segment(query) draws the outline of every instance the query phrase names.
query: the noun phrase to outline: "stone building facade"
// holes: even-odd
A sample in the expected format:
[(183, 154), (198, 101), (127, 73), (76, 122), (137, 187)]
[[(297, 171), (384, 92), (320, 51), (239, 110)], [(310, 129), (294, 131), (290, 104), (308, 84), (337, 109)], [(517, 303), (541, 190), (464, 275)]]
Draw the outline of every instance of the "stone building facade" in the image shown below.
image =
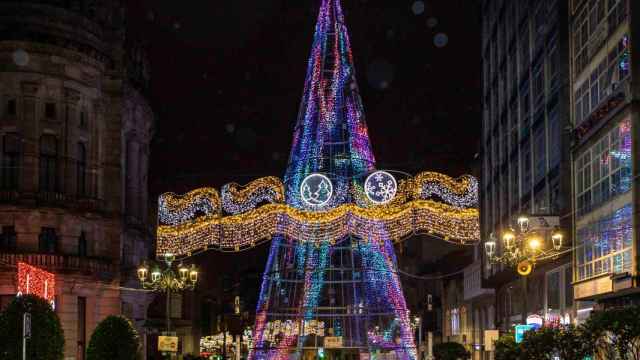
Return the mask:
[(103, 318), (112, 314), (123, 314), (130, 318), (142, 334), (150, 297), (136, 290), (135, 266), (151, 252), (152, 238), (148, 213), (147, 184), (149, 145), (153, 132), (153, 113), (145, 95), (148, 82), (148, 66), (141, 49), (127, 40), (124, 29), (124, 6), (120, 1), (76, 0), (0, 1), (0, 306), (4, 306), (16, 293), (16, 262), (23, 261), (56, 273), (56, 310), (61, 320), (65, 336), (65, 359), (82, 359), (94, 327)]

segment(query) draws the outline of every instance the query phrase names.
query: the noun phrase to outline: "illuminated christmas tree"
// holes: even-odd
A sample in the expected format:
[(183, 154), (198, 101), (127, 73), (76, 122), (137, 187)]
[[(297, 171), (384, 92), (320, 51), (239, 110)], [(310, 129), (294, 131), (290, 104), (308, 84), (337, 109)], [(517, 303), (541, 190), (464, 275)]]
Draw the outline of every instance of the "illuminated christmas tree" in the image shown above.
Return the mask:
[(159, 256), (188, 257), (195, 252), (211, 249), (229, 252), (240, 252), (270, 240), (271, 244), (257, 306), (250, 359), (281, 359), (309, 357), (336, 351), (350, 358), (370, 356), (374, 353), (386, 353), (403, 360), (416, 360), (416, 350), (409, 316), (398, 275), (393, 243), (421, 232), (462, 244), (478, 242), (480, 235), (477, 209), (478, 185), (476, 178), (466, 175), (455, 180), (445, 175), (427, 171), (398, 181), (388, 172), (377, 169), (369, 139), (357, 83), (349, 40), (339, 0), (322, 0), (288, 165), (283, 181), (274, 177), (258, 178), (245, 186), (232, 183), (222, 186), (221, 193), (212, 188), (197, 189), (183, 195), (168, 193), (159, 196), (157, 242), (156, 251)]
[[(352, 352), (394, 351), (402, 359), (415, 359), (416, 351), (405, 302), (396, 270), (396, 261), (392, 241), (388, 236), (365, 239), (349, 235), (337, 240), (329, 234), (318, 243), (303, 242), (286, 235), (274, 237), (264, 275), (257, 312), (252, 359), (284, 359), (295, 353), (300, 355), (303, 350), (332, 346), (324, 343), (329, 336), (339, 348), (350, 348)], [(362, 193), (366, 177), (375, 170), (375, 161), (368, 135), (358, 88), (348, 34), (339, 0), (323, 0), (320, 9), (289, 161), (284, 180), (287, 204), (297, 208), (312, 211), (322, 211), (349, 203), (358, 203), (360, 199), (353, 194)], [(299, 330), (312, 321), (323, 324), (325, 337)], [(327, 178), (316, 176), (312, 174), (323, 174)]]

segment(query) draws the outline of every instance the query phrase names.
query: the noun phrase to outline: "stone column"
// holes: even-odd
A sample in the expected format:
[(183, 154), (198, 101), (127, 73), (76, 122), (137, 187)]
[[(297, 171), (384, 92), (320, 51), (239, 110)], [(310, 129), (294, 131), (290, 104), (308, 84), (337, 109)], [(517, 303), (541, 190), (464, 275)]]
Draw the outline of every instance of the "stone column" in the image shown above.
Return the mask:
[(78, 124), (77, 118), (78, 108), (78, 104), (81, 98), (79, 92), (73, 89), (65, 88), (64, 91), (65, 96), (64, 99), (65, 112), (60, 144), (63, 146), (60, 150), (63, 158), (61, 166), (62, 180), (61, 191), (68, 195), (75, 195), (77, 192), (76, 170), (77, 150), (77, 136), (76, 136)]
[(23, 82), (21, 85), (23, 97), (22, 104), (23, 104), (22, 115), (22, 157), (21, 162), (20, 185), (21, 196), (25, 199), (29, 199), (34, 200), (38, 189), (38, 166), (39, 136), (40, 138), (37, 106), (38, 102), (36, 97), (40, 86), (40, 84), (28, 82)]

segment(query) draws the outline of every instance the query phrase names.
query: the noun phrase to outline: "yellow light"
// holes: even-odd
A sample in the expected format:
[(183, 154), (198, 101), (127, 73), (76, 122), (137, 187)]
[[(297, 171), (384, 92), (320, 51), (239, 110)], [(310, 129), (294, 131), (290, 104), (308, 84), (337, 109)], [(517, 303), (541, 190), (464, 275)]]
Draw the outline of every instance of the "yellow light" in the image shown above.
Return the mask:
[(195, 284), (197, 282), (198, 278), (198, 272), (194, 264), (192, 264), (191, 269), (189, 273), (189, 278), (191, 282)]
[(556, 230), (552, 235), (552, 240), (553, 246), (555, 250), (560, 250), (563, 244), (563, 237), (562, 233), (558, 230)]
[(514, 246), (515, 234), (512, 230), (506, 230), (503, 234), (502, 240), (503, 239), (504, 246), (508, 249), (512, 248)]
[(542, 244), (542, 243), (538, 237), (533, 237), (528, 240), (528, 245), (530, 249), (534, 251), (538, 251), (541, 248)]
[(148, 274), (148, 269), (144, 263), (140, 268), (138, 268), (137, 272), (139, 280), (143, 282), (147, 280), (146, 279)]
[[(480, 234), (477, 209), (463, 209), (430, 200), (414, 200), (398, 206), (384, 206), (368, 208), (362, 208), (354, 204), (346, 204), (324, 212), (305, 211), (283, 204), (267, 204), (246, 213), (219, 218), (203, 217), (176, 226), (162, 225), (157, 228), (157, 253), (172, 252), (178, 255), (183, 255), (200, 249), (213, 248), (223, 251), (242, 251), (279, 234), (305, 242), (310, 241), (317, 243), (330, 239), (338, 239), (350, 234), (361, 238), (365, 241), (377, 241), (388, 237), (397, 241), (414, 233), (431, 230), (436, 234), (451, 241), (471, 243), (479, 241)], [(375, 227), (367, 224), (371, 222), (376, 222)], [(313, 227), (314, 231), (308, 231), (309, 227)], [(279, 220), (284, 226), (278, 226)]]
[(189, 270), (188, 268), (181, 264), (180, 264), (179, 268), (179, 272), (181, 280), (183, 280), (183, 281), (187, 279), (187, 277)]
[[(194, 206), (196, 201), (202, 201), (203, 196), (212, 202), (215, 209), (223, 208), (216, 189), (207, 188), (192, 191), (186, 195), (165, 194), (161, 196), (167, 210), (180, 219), (170, 224), (163, 224), (157, 227), (157, 254), (170, 252), (179, 257), (203, 249), (213, 249), (235, 252), (247, 249), (269, 240), (275, 235), (281, 235), (304, 242), (334, 241), (348, 235), (358, 236), (365, 241), (379, 241), (386, 237), (397, 241), (416, 233), (427, 232), (445, 240), (461, 244), (469, 244), (479, 241), (480, 235), (478, 210), (421, 198), (424, 186), (436, 184), (445, 192), (460, 197), (477, 190), (477, 181), (468, 175), (456, 179), (434, 172), (423, 172), (410, 179), (399, 181), (397, 194), (389, 204), (373, 206), (358, 200), (360, 192), (355, 189), (351, 191), (355, 203), (341, 205), (326, 211), (307, 211), (295, 208), (283, 203), (270, 203), (233, 215), (222, 216), (220, 212), (197, 217), (181, 216), (179, 212)], [(277, 188), (276, 201), (283, 201), (284, 189), (279, 187), (280, 179), (269, 177), (255, 180), (243, 188), (233, 183), (226, 188), (231, 201), (240, 203), (251, 199), (253, 193), (265, 187)]]

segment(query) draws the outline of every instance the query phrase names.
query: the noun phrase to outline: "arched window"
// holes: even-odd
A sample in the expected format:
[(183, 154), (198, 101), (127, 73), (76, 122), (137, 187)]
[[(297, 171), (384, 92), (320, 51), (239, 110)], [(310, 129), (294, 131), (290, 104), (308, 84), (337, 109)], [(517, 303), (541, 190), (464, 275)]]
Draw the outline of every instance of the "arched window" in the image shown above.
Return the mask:
[(84, 143), (80, 142), (77, 145), (77, 165), (76, 170), (77, 190), (77, 194), (81, 196), (87, 195), (86, 182), (87, 161), (86, 146)]
[(39, 236), (39, 249), (41, 253), (56, 253), (57, 249), (57, 236), (54, 228), (48, 227), (42, 227), (41, 232)]
[(8, 133), (3, 136), (2, 170), (2, 174), (1, 178), (2, 184), (2, 188), (6, 190), (17, 190), (18, 188), (19, 173), (20, 167), (20, 154), (21, 144), (20, 137), (14, 133)]
[(78, 256), (84, 257), (87, 256), (87, 241), (86, 236), (84, 231), (81, 231), (80, 235), (78, 239)]
[(40, 139), (39, 179), (39, 186), (41, 191), (54, 192), (58, 191), (58, 180), (57, 175), (58, 159), (57, 138), (52, 135), (42, 135)]

